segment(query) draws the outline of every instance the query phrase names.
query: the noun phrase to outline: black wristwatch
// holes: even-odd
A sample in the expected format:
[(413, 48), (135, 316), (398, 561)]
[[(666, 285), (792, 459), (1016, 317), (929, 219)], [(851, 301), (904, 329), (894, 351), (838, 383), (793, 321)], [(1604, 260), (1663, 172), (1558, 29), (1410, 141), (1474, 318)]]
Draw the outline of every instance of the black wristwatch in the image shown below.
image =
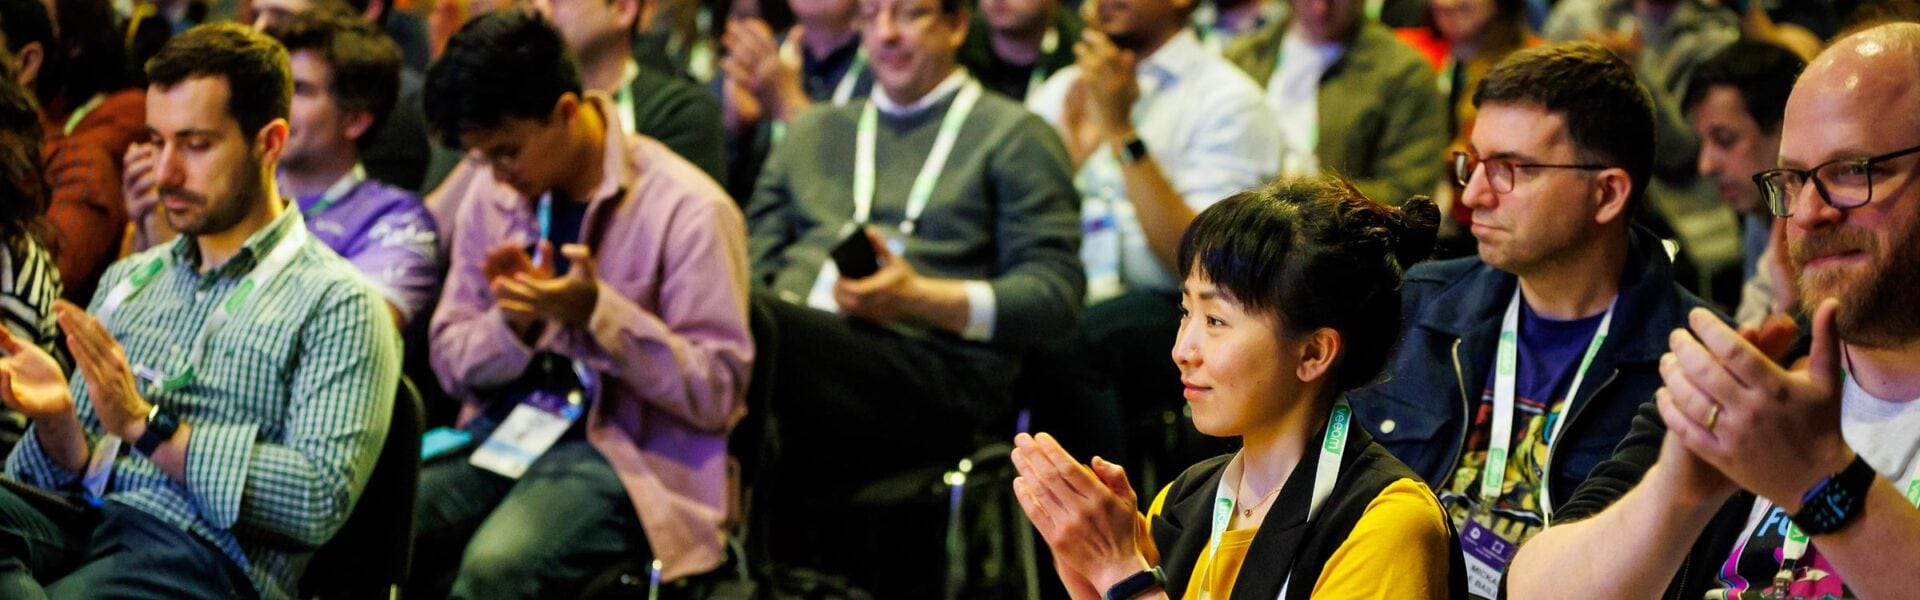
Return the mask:
[(1120, 156), (1122, 164), (1132, 164), (1148, 157), (1149, 155), (1148, 149), (1143, 140), (1137, 135), (1132, 135), (1128, 140), (1120, 149)]
[(1128, 577), (1115, 584), (1103, 593), (1102, 600), (1131, 600), (1155, 589), (1165, 589), (1166, 581), (1164, 572), (1160, 566), (1154, 566)]
[(161, 409), (159, 405), (155, 404), (147, 415), (145, 432), (134, 443), (134, 449), (142, 455), (150, 457), (162, 443), (170, 439), (177, 431), (180, 421), (171, 413)]
[(1791, 516), (1791, 521), (1806, 535), (1819, 535), (1837, 532), (1859, 518), (1864, 511), (1865, 501), (1877, 475), (1861, 456), (1856, 455), (1855, 459), (1842, 471), (1829, 477), (1818, 484), (1804, 496), (1802, 505), (1798, 513)]

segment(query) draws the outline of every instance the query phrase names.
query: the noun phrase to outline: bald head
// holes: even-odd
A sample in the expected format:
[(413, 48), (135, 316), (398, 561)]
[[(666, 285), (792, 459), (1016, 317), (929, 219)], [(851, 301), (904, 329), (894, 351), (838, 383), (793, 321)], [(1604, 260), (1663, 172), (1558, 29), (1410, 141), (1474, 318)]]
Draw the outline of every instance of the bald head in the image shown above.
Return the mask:
[[(1894, 23), (1863, 30), (1836, 42), (1811, 62), (1795, 86), (1787, 104), (1781, 132), (1780, 167), (1787, 169), (1818, 169), (1816, 176), (1825, 187), (1802, 185), (1787, 201), (1792, 213), (1787, 235), (1800, 289), (1808, 307), (1829, 296), (1840, 300), (1839, 333), (1849, 343), (1866, 346), (1894, 346), (1920, 340), (1920, 312), (1901, 308), (1920, 292), (1920, 249), (1920, 154), (1905, 151), (1920, 148), (1920, 23)], [(1857, 161), (1878, 157), (1864, 170)]]

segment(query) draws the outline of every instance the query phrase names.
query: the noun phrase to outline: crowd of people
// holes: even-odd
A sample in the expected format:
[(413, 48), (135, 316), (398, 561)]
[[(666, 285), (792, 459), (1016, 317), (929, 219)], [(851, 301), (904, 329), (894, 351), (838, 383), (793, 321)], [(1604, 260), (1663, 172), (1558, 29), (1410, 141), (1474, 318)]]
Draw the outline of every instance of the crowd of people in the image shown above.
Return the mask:
[[(381, 532), (412, 551), (391, 593), (425, 598), (657, 597), (1902, 598), (1920, 561), (1920, 4), (1909, 0), (0, 0), (0, 598), (287, 598), (313, 595), (304, 576), (369, 495), (384, 449), (421, 447), (408, 469), (411, 530)], [(999, 504), (979, 527), (944, 521), (994, 509), (962, 506), (966, 477), (1004, 460), (1003, 481), (968, 497)], [(396, 418), (424, 402), (420, 434)], [(1038, 556), (1004, 548), (1035, 536)]]

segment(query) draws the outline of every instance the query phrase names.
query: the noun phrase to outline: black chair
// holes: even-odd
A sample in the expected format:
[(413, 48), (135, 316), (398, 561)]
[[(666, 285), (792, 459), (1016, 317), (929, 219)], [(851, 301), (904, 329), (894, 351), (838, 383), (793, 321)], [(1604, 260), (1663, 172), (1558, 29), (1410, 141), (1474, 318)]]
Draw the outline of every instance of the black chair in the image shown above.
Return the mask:
[(651, 565), (637, 560), (625, 560), (605, 570), (588, 583), (580, 598), (660, 598), (664, 587), (668, 597), (722, 598), (754, 598), (754, 569), (769, 564), (770, 549), (765, 532), (754, 531), (766, 527), (766, 519), (758, 518), (765, 511), (756, 511), (752, 493), (758, 488), (764, 466), (777, 454), (776, 426), (770, 409), (776, 365), (771, 350), (777, 346), (778, 334), (772, 311), (762, 303), (767, 296), (753, 295), (749, 304), (749, 328), (756, 350), (748, 387), (743, 397), (748, 413), (731, 431), (728, 444), (738, 488), (738, 523), (734, 523), (727, 540), (731, 564), (721, 568), (734, 570), (734, 578), (717, 573), (694, 582), (659, 583)]
[(420, 441), (423, 434), (424, 409), (419, 391), (406, 377), (400, 378), (389, 433), (360, 501), (336, 536), (317, 551), (299, 585), (301, 597), (366, 599), (397, 597), (397, 590), (407, 580), (411, 565), (415, 504), (420, 468)]

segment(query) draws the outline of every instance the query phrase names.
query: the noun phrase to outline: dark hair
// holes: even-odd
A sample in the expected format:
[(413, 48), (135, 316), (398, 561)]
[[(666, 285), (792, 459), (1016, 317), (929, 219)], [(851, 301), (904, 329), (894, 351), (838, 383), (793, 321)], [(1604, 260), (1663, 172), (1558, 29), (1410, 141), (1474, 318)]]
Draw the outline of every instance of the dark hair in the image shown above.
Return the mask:
[(581, 72), (557, 30), (541, 16), (522, 10), (497, 10), (468, 22), (447, 43), (444, 53), (428, 70), (423, 94), (426, 116), (445, 146), (459, 148), (459, 138), (466, 130), (493, 128), (512, 118), (546, 121), (558, 99), (567, 93), (582, 94)]
[(70, 109), (100, 93), (108, 93), (143, 85), (136, 77), (130, 77), (124, 34), (116, 23), (116, 17), (109, 0), (58, 0), (57, 17), (60, 43), (66, 53), (63, 94)]
[(0, 60), (0, 242), (15, 243), (21, 236), (33, 234), (48, 205), (50, 191), (44, 179), (40, 151), (42, 135), (38, 110), (31, 96), (16, 83), (13, 69)]
[(1571, 42), (1526, 48), (1513, 53), (1490, 70), (1474, 93), (1473, 104), (1478, 109), (1485, 103), (1529, 105), (1563, 117), (1569, 137), (1584, 160), (1624, 169), (1633, 183), (1628, 205), (1636, 208), (1645, 194), (1652, 169), (1654, 142), (1653, 106), (1647, 91), (1640, 85), (1631, 65), (1595, 42)]
[(229, 86), (228, 111), (238, 122), (250, 147), (254, 135), (274, 120), (288, 118), (292, 90), (289, 54), (278, 42), (245, 26), (230, 21), (197, 26), (169, 40), (147, 64), (147, 75), (152, 85), (171, 87), (191, 78), (206, 77), (223, 77)]
[(1347, 349), (1338, 360), (1332, 384), (1339, 392), (1356, 388), (1375, 380), (1401, 330), (1400, 288), (1405, 267), (1425, 258), (1433, 248), (1440, 216), (1436, 204), (1424, 197), (1414, 197), (1397, 209), (1370, 200), (1345, 179), (1326, 176), (1284, 179), (1262, 188), (1230, 196), (1201, 212), (1186, 230), (1179, 248), (1180, 273), (1183, 281), (1196, 270), (1249, 311), (1276, 313), (1283, 333), (1300, 336), (1326, 326), (1338, 332)]
[(66, 70), (61, 66), (64, 54), (56, 43), (52, 21), (44, 4), (39, 0), (0, 0), (0, 35), (4, 35), (6, 42), (6, 51), (17, 54), (26, 44), (37, 42), (41, 46), (43, 59), (32, 93), (41, 104), (45, 104), (58, 92), (57, 77)]
[(1760, 127), (1763, 132), (1777, 132), (1783, 118), (1786, 103), (1799, 74), (1806, 65), (1797, 54), (1773, 43), (1742, 39), (1727, 46), (1696, 67), (1681, 106), (1684, 111), (1691, 111), (1717, 86), (1731, 87), (1739, 93), (1746, 112)]
[(399, 47), (374, 25), (347, 14), (316, 10), (295, 15), (285, 26), (271, 28), (270, 33), (284, 45), (289, 54), (305, 50), (314, 52), (330, 66), (331, 76), (328, 91), (345, 112), (368, 111), (374, 118), (372, 125), (356, 142), (359, 149), (366, 150), (395, 104), (399, 91), (402, 56)]

